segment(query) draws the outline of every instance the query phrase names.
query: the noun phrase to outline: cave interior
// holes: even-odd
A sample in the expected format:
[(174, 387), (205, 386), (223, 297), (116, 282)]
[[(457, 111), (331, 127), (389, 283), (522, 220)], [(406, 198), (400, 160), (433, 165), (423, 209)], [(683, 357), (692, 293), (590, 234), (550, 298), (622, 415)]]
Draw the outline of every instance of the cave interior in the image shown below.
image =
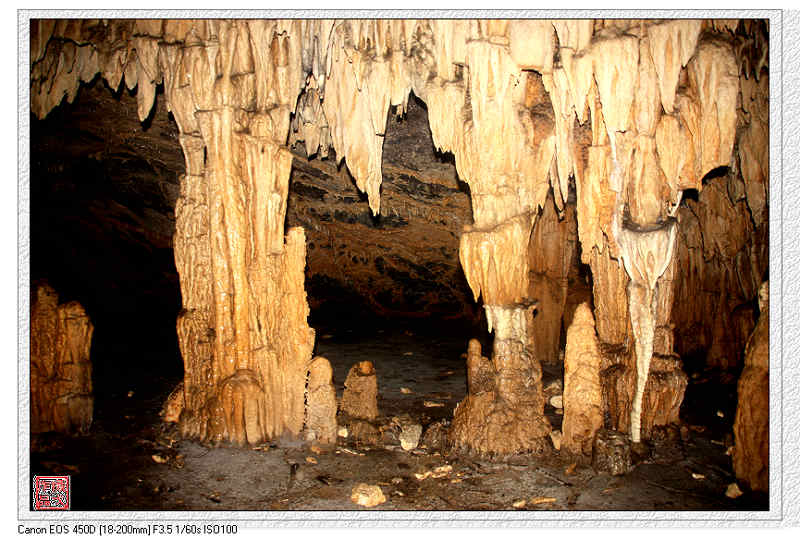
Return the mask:
[(368, 507), (385, 510), (768, 510), (769, 28), (766, 20), (216, 20), (30, 19), (31, 473), (73, 476), (73, 508), (91, 510), (352, 510)]

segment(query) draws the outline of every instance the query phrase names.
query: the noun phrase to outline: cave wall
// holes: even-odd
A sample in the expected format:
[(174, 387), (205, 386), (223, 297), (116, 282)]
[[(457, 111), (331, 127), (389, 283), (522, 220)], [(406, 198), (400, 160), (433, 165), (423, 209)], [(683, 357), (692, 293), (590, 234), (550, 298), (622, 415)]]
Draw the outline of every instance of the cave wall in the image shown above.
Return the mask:
[[(540, 361), (553, 354), (537, 348), (531, 277), (547, 267), (528, 255), (532, 233), (549, 194), (559, 214), (565, 211), (573, 179), (580, 261), (591, 266), (596, 327), (602, 348), (607, 349), (606, 406), (614, 427), (629, 432), (636, 442), (651, 424), (673, 421), (685, 384), (673, 347), (674, 329), (687, 327), (693, 315), (676, 297), (676, 288), (686, 295), (714, 280), (735, 299), (718, 303), (716, 319), (742, 298), (753, 297), (766, 263), (766, 25), (761, 21), (698, 20), (332, 21), (164, 21), (31, 21), (31, 108), (40, 118), (99, 72), (112, 89), (137, 86), (138, 118), (148, 117), (159, 83), (178, 126), (187, 166), (176, 207), (175, 253), (184, 304), (177, 328), (186, 370), (182, 426), (186, 435), (251, 443), (283, 433), (298, 434), (303, 423), (302, 394), (313, 342), (302, 278), (307, 246), (301, 228), (283, 232), (292, 155), (286, 144), (303, 141), (306, 154), (343, 160), (373, 213), (392, 218), (381, 196), (383, 149), (389, 110), (406, 111), (411, 90), (426, 104), (434, 146), (453, 155), (458, 176), (469, 186), (473, 222), (465, 223), (459, 239), (459, 260), (475, 300), (482, 299), (490, 331), (496, 332), (492, 360), (494, 388), (480, 406), (462, 402), (454, 422), (455, 438), (483, 453), (506, 449), (477, 444), (502, 431), (514, 450), (536, 450), (549, 429), (541, 412)], [(735, 168), (726, 206), (717, 186), (704, 190), (703, 178), (720, 167)], [(728, 247), (718, 233), (739, 222), (740, 237)], [(697, 190), (699, 210), (680, 203), (686, 189)], [(693, 264), (702, 278), (686, 277), (682, 268)], [(703, 239), (700, 251), (690, 213), (695, 216)], [(650, 370), (667, 374), (649, 380)], [(458, 423), (474, 426), (459, 433)]]

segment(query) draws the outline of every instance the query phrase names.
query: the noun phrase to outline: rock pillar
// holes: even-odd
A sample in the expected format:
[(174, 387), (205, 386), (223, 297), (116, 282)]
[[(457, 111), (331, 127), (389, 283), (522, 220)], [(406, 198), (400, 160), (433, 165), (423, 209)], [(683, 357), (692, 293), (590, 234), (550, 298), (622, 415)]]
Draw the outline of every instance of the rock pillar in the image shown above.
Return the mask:
[(94, 329), (82, 306), (77, 301), (58, 305), (58, 295), (49, 285), (43, 284), (36, 287), (31, 313), (31, 362), (30, 366), (31, 400), (31, 433), (55, 431), (71, 434), (76, 433), (85, 434), (90, 429), (93, 417), (92, 370), (90, 358), (91, 341)]
[(769, 281), (763, 283), (759, 293), (759, 319), (746, 347), (744, 369), (738, 382), (738, 403), (734, 425), (734, 435), (735, 441), (733, 459), (733, 465), (737, 478), (747, 483), (751, 489), (767, 492), (769, 485)]

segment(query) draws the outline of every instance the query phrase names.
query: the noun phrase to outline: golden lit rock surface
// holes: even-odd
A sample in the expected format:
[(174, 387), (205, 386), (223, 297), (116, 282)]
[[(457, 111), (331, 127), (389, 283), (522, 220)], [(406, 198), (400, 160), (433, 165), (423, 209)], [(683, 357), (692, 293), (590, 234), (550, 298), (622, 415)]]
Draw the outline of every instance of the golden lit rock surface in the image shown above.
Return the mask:
[(75, 301), (59, 305), (57, 292), (46, 283), (41, 283), (33, 289), (34, 299), (31, 309), (31, 357), (30, 362), (31, 406), (31, 433), (54, 431), (70, 434), (78, 433), (86, 434), (92, 425), (94, 401), (92, 389), (92, 367), (90, 357), (91, 340), (94, 328), (82, 306)]

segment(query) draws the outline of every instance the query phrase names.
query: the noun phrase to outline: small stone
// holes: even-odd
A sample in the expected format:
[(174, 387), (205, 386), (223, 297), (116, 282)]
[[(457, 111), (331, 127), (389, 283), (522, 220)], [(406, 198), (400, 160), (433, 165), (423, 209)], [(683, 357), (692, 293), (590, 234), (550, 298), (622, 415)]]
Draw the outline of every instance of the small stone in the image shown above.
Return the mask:
[(440, 478), (445, 476), (452, 472), (452, 466), (448, 464), (449, 465), (444, 465), (434, 468), (431, 475), (434, 478)]
[(411, 394), (412, 392), (413, 391), (409, 388), (405, 387), (401, 387), (400, 390), (402, 394)]
[(404, 424), (399, 437), (402, 449), (408, 451), (414, 449), (418, 446), (422, 430), (422, 426), (418, 424)]
[(128, 390), (127, 397), (129, 398), (133, 397), (134, 393), (133, 389), (132, 391), (131, 389), (129, 392)]
[(309, 456), (305, 459), (308, 463), (312, 464), (316, 464), (319, 462), (313, 457)]
[(550, 437), (554, 447), (559, 452), (561, 445), (563, 435), (560, 430), (554, 430), (550, 432)]
[(163, 456), (159, 454), (153, 454), (152, 456), (152, 460), (157, 463), (162, 464), (166, 463), (168, 459), (168, 458)]
[(345, 427), (343, 426), (339, 428), (337, 434), (339, 437), (346, 438), (348, 437), (348, 429)]
[(351, 501), (359, 505), (367, 507), (372, 507), (384, 503), (386, 499), (381, 489), (378, 485), (369, 485), (365, 483), (360, 483), (354, 487), (351, 494)]
[(394, 484), (399, 484), (403, 482), (403, 479), (400, 477), (394, 477), (391, 479), (391, 483)]
[(716, 413), (718, 417), (722, 418), (724, 417), (724, 413), (720, 410), (719, 409)]
[(554, 396), (558, 395), (563, 393), (563, 382), (559, 379), (557, 379), (552, 381), (543, 387), (543, 394), (548, 400)]
[(427, 448), (432, 451), (441, 451), (446, 444), (447, 431), (448, 427), (446, 421), (438, 421), (428, 426), (423, 435), (420, 441), (420, 445)]
[(737, 498), (743, 494), (737, 483), (734, 482), (728, 485), (725, 495), (729, 498), (733, 499)]
[(701, 480), (705, 479), (706, 476), (703, 474), (697, 473), (693, 473), (691, 474), (694, 480)]
[(513, 502), (512, 506), (516, 509), (520, 509), (525, 507), (527, 500), (525, 499), (520, 499)]
[(550, 405), (557, 409), (562, 409), (563, 407), (563, 395), (555, 395), (550, 398)]

